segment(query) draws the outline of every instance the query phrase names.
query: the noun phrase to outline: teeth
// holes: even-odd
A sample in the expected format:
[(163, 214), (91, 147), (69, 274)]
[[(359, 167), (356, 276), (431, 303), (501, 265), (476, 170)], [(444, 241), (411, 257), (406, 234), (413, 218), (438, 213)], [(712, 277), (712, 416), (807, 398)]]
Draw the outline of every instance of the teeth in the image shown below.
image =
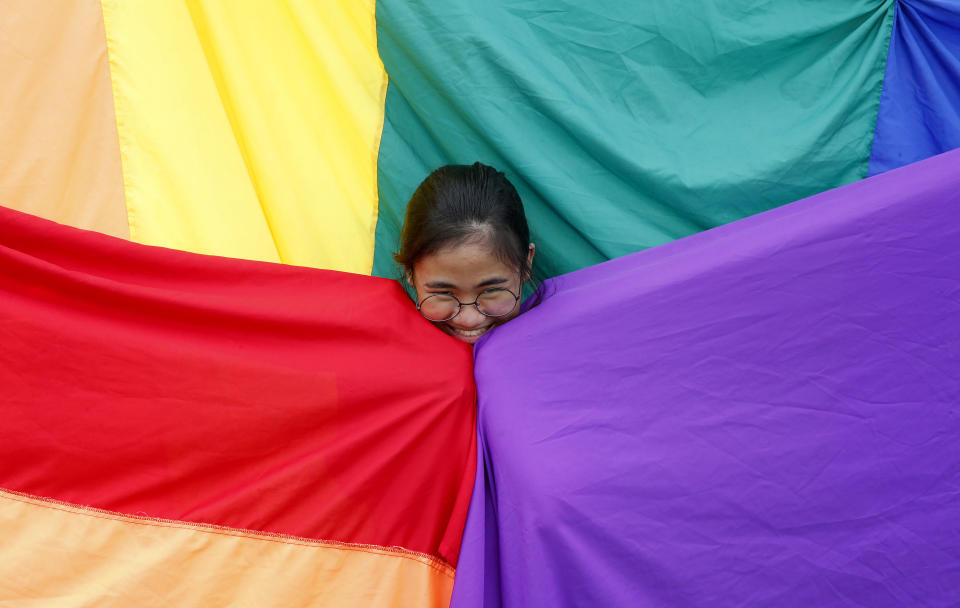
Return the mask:
[(482, 335), (484, 333), (489, 329), (487, 328), (483, 328), (475, 330), (463, 330), (455, 328), (451, 328), (456, 334), (470, 337)]

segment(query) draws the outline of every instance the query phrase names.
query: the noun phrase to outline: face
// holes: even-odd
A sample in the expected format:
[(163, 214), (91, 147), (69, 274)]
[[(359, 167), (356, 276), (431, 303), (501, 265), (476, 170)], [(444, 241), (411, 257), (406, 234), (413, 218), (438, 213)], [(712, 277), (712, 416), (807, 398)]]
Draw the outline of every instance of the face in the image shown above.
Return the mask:
[[(417, 292), (418, 302), (433, 294), (450, 294), (462, 302), (474, 302), (483, 290), (495, 287), (505, 288), (517, 294), (522, 283), (519, 272), (498, 259), (487, 244), (469, 242), (448, 247), (418, 259), (414, 264), (412, 282)], [(514, 318), (519, 312), (519, 303), (510, 314), (499, 317), (488, 317), (480, 313), (475, 306), (463, 306), (457, 316), (447, 321), (433, 323), (441, 330), (469, 344), (474, 344), (481, 336), (494, 327)], [(529, 257), (532, 262), (533, 246), (531, 243)]]

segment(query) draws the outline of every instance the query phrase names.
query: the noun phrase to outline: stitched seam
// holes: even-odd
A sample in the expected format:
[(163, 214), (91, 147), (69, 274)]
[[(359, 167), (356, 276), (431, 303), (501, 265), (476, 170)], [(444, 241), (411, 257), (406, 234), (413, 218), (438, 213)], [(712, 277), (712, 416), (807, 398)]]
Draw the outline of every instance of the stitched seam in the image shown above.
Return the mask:
[(125, 514), (89, 506), (81, 505), (7, 489), (0, 488), (0, 496), (14, 501), (59, 511), (112, 521), (118, 521), (163, 528), (191, 530), (231, 537), (235, 537), (309, 547), (321, 547), (354, 551), (375, 555), (394, 556), (412, 560), (425, 565), (452, 579), (454, 575), (453, 568), (437, 557), (396, 546), (386, 546), (339, 541), (314, 539), (279, 533), (247, 530), (212, 524), (179, 521), (170, 519), (146, 516)]

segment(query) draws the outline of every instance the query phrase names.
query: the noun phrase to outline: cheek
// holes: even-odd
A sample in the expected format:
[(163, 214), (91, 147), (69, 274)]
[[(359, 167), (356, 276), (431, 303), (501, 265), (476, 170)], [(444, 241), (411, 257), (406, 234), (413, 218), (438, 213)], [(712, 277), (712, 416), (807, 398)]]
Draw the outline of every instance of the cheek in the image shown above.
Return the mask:
[(518, 311), (513, 313), (509, 314), (502, 317), (492, 318), (489, 319), (490, 323), (490, 327), (493, 328), (504, 324), (512, 320), (518, 316)]

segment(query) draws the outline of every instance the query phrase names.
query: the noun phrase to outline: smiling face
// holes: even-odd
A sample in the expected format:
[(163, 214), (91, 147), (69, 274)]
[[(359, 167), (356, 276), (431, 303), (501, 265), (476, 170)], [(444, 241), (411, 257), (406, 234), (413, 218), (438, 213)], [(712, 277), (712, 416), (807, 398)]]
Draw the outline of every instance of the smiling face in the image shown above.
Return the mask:
[[(505, 288), (518, 295), (521, 285), (521, 276), (519, 271), (508, 266), (495, 255), (486, 241), (469, 241), (460, 244), (449, 246), (419, 259), (413, 264), (412, 284), (416, 290), (418, 303), (433, 294), (450, 294), (462, 302), (474, 302), (483, 290), (498, 287)], [(447, 321), (433, 323), (441, 330), (469, 344), (473, 344), (489, 330), (517, 316), (520, 308), (518, 304), (511, 313), (500, 317), (488, 317), (480, 313), (475, 306), (462, 306), (458, 315)], [(530, 245), (530, 259), (533, 255), (533, 246)]]

